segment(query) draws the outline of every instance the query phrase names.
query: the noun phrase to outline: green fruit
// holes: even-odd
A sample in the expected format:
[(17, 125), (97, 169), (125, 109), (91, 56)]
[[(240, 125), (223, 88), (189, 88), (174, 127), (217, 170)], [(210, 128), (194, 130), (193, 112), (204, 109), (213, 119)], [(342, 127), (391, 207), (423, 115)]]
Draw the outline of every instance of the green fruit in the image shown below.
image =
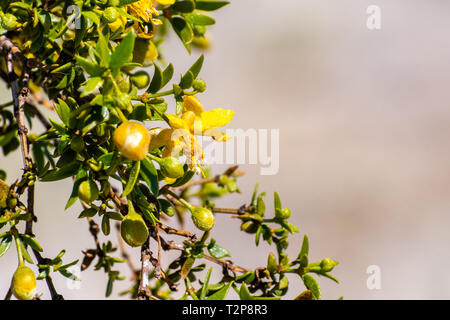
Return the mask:
[(141, 246), (148, 240), (149, 232), (145, 222), (141, 215), (135, 212), (132, 206), (130, 206), (129, 212), (126, 217), (122, 220), (121, 225), (121, 235), (123, 239), (126, 243), (132, 247), (136, 247)]
[(86, 181), (81, 182), (79, 186), (78, 193), (78, 197), (83, 201), (89, 204), (97, 199), (99, 195), (99, 190), (97, 185), (94, 181), (88, 180), (84, 180)]
[(213, 227), (215, 223), (215, 219), (213, 213), (208, 209), (201, 207), (193, 207), (191, 210), (192, 216), (192, 220), (195, 226), (199, 229), (203, 231), (208, 231)]
[(165, 157), (160, 161), (160, 165), (161, 171), (164, 176), (169, 178), (176, 179), (181, 177), (184, 175), (184, 171), (183, 166), (180, 161), (176, 158), (172, 157)]
[(120, 14), (119, 13), (114, 7), (109, 7), (105, 9), (106, 10), (102, 13), (102, 17), (106, 20), (107, 23), (112, 23), (118, 19)]
[(32, 270), (26, 266), (22, 265), (17, 268), (13, 276), (12, 283), (12, 290), (15, 297), (21, 300), (31, 300), (35, 296), (36, 292), (36, 279), (34, 274)]
[(142, 70), (140, 71), (138, 71), (131, 76), (131, 80), (134, 85), (139, 89), (143, 89), (147, 87), (149, 85), (150, 79), (148, 73)]

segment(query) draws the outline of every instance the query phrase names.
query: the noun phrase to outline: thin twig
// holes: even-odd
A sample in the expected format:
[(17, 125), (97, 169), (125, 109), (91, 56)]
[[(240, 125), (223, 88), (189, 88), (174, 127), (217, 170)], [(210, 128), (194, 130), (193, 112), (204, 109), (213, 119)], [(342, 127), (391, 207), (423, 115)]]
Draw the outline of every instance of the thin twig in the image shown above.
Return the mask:
[(141, 248), (141, 260), (140, 281), (138, 291), (138, 300), (148, 300), (150, 297), (149, 284), (150, 262), (151, 257), (150, 246), (150, 239), (149, 237)]

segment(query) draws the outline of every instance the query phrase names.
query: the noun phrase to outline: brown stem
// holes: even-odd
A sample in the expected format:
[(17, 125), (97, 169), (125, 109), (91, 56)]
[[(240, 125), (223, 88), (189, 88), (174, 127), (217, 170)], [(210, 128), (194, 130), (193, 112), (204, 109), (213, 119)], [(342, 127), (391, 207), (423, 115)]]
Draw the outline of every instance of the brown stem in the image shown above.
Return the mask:
[(149, 283), (149, 277), (151, 261), (151, 256), (149, 240), (149, 237), (141, 248), (141, 260), (140, 281), (138, 291), (138, 300), (150, 300)]

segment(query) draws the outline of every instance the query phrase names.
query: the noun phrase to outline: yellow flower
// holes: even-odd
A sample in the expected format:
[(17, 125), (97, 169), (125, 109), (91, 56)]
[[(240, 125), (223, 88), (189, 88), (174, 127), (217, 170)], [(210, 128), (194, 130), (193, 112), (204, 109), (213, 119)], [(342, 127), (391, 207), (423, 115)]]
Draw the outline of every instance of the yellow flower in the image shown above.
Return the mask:
[(170, 5), (175, 3), (175, 0), (155, 0), (162, 5)]
[(164, 129), (154, 134), (149, 150), (165, 146), (163, 153), (163, 157), (170, 156), (177, 156), (181, 151), (187, 157), (189, 165), (191, 169), (203, 162), (204, 156), (199, 142), (196, 136), (209, 136), (220, 143), (226, 141), (230, 138), (216, 128), (221, 127), (229, 123), (232, 119), (235, 113), (233, 110), (227, 110), (220, 108), (205, 111), (199, 100), (193, 96), (185, 96), (183, 108), (182, 112), (179, 116), (172, 114), (167, 115), (168, 121), (170, 125), (171, 129)]
[[(153, 37), (154, 31), (154, 25), (158, 25), (161, 24), (161, 21), (153, 17), (153, 15), (157, 16), (158, 12), (154, 9), (153, 4), (151, 0), (140, 0), (127, 5), (126, 4), (125, 8), (129, 14), (141, 21), (135, 21), (133, 27), (135, 30), (138, 37), (144, 38), (148, 39)], [(120, 16), (117, 20), (109, 24), (110, 27), (113, 32), (121, 27), (125, 27), (126, 23), (126, 17)]]

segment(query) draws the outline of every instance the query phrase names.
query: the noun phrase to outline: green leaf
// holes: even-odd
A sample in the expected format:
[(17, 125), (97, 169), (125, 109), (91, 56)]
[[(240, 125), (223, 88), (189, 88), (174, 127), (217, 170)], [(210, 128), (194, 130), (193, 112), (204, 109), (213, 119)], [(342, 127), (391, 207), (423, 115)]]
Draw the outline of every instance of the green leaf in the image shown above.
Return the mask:
[(17, 242), (18, 242), (19, 249), (21, 252), (23, 257), (28, 263), (33, 264), (35, 264), (34, 263), (30, 255), (27, 250), (27, 249), (19, 237)]
[(103, 85), (103, 79), (100, 77), (91, 77), (85, 84), (85, 86), (81, 94), (81, 97), (84, 97), (90, 94), (99, 88)]
[(279, 196), (277, 192), (274, 192), (274, 207), (276, 212), (277, 209), (280, 210), (282, 209), (281, 201)]
[(151, 162), (148, 158), (144, 158), (141, 162), (142, 163), (142, 167), (140, 171), (141, 176), (148, 186), (154, 195), (158, 195), (159, 189), (158, 176), (157, 171), (152, 161)]
[(253, 192), (251, 202), (251, 206), (254, 206), (254, 208), (257, 204), (257, 196), (258, 188), (258, 184), (256, 184)]
[(101, 227), (103, 234), (107, 236), (108, 235), (110, 234), (110, 221), (109, 217), (105, 214), (104, 213), (101, 223)]
[(319, 300), (321, 295), (320, 289), (318, 284), (315, 278), (308, 274), (304, 274), (303, 276), (302, 274), (302, 279), (306, 288), (310, 290), (312, 292), (314, 299)]
[(195, 258), (191, 257), (188, 257), (184, 263), (181, 269), (181, 279), (185, 279), (189, 273), (192, 268), (193, 265), (195, 261)]
[(132, 58), (135, 39), (135, 36), (131, 31), (121, 42), (116, 48), (114, 52), (112, 53), (111, 58), (109, 65), (110, 69), (117, 69), (123, 66), (126, 62), (131, 62)]
[(197, 0), (196, 3), (196, 9), (206, 11), (214, 11), (219, 9), (229, 4), (231, 2), (225, 1), (203, 1)]
[(109, 216), (107, 217), (114, 220), (121, 221), (123, 220), (123, 216), (119, 213), (115, 211), (108, 211), (110, 212), (106, 212), (105, 215)]
[(213, 294), (206, 299), (207, 300), (225, 300), (230, 289), (233, 283), (233, 281), (231, 281), (223, 287), (218, 291)]
[(231, 256), (228, 250), (227, 250), (216, 244), (212, 245), (214, 246), (208, 246), (208, 251), (213, 257), (217, 259), (221, 259), (225, 257), (229, 257)]
[(119, 5), (117, 6), (121, 7), (125, 5), (131, 4), (140, 0), (119, 0)]
[(101, 66), (106, 67), (110, 66), (111, 57), (110, 50), (108, 46), (108, 41), (104, 35), (100, 32), (99, 33), (99, 37), (96, 44), (95, 51), (100, 59)]
[(189, 45), (192, 41), (194, 37), (194, 34), (191, 26), (187, 23), (183, 17), (179, 16), (173, 16), (170, 20), (171, 23), (174, 30), (183, 43), (185, 47), (188, 51), (190, 54), (190, 47)]
[(105, 295), (107, 296), (105, 297), (109, 297), (111, 295), (113, 287), (113, 279), (111, 278), (109, 278), (108, 281)]
[(55, 181), (64, 179), (72, 176), (76, 174), (80, 167), (80, 163), (76, 162), (66, 165), (60, 169), (52, 170), (48, 171), (44, 176), (39, 179), (42, 181)]
[(252, 296), (248, 290), (248, 289), (245, 284), (246, 283), (242, 283), (240, 288), (239, 293), (240, 300), (278, 300), (281, 298), (279, 297), (260, 297)]
[(78, 56), (75, 56), (76, 61), (78, 65), (84, 69), (90, 76), (94, 77), (99, 76), (102, 74), (103, 70), (99, 65), (82, 57)]
[(66, 269), (64, 268), (60, 268), (59, 267), (58, 272), (65, 277), (75, 281), (81, 281), (81, 279)]
[(87, 171), (82, 168), (80, 168), (77, 172), (75, 178), (74, 183), (70, 197), (65, 207), (65, 210), (72, 206), (77, 200), (78, 198), (78, 191), (80, 183), (86, 179), (87, 177)]
[(174, 68), (172, 64), (169, 64), (163, 72), (162, 78), (162, 82), (160, 86), (162, 88), (172, 79), (174, 72)]
[(265, 212), (266, 209), (264, 200), (265, 194), (266, 193), (263, 193), (259, 195), (257, 199), (256, 211), (258, 215), (262, 216), (260, 217), (264, 216)]
[(187, 19), (191, 24), (201, 26), (213, 25), (217, 22), (213, 18), (206, 15), (193, 13), (188, 16), (187, 15)]
[(205, 299), (207, 292), (208, 287), (211, 274), (212, 270), (212, 267), (208, 270), (205, 280), (201, 289), (200, 298), (199, 296), (200, 300), (205, 300)]
[(0, 257), (4, 255), (6, 253), (10, 246), (12, 241), (12, 237), (11, 234), (8, 234), (1, 239), (0, 244)]
[(192, 12), (195, 8), (193, 1), (177, 1), (170, 7), (172, 10), (184, 13), (188, 13)]
[(204, 59), (204, 55), (202, 54), (191, 67), (188, 71), (192, 72), (194, 80), (196, 78), (197, 78), (200, 72), (203, 65)]
[(187, 89), (191, 87), (194, 80), (193, 72), (189, 71), (181, 78), (179, 85), (182, 89)]
[(125, 197), (130, 194), (133, 189), (135, 184), (138, 179), (139, 174), (140, 170), (140, 161), (135, 161), (130, 171), (130, 172), (127, 184), (126, 185), (121, 196), (121, 197)]
[(159, 91), (162, 87), (163, 81), (163, 74), (159, 66), (155, 63), (154, 62), (155, 71), (151, 81), (150, 85), (146, 91), (149, 93), (155, 93)]
[(69, 121), (71, 110), (69, 106), (62, 100), (58, 98), (58, 103), (55, 103), (54, 105), (57, 113), (59, 117), (63, 122), (66, 126), (69, 126)]
[(32, 237), (26, 234), (20, 234), (19, 237), (22, 241), (30, 246), (35, 250), (39, 252), (42, 252), (43, 250), (40, 244)]
[(304, 236), (301, 249), (297, 259), (301, 259), (303, 255), (308, 255), (309, 253), (309, 240), (307, 236), (308, 235), (304, 235)]

